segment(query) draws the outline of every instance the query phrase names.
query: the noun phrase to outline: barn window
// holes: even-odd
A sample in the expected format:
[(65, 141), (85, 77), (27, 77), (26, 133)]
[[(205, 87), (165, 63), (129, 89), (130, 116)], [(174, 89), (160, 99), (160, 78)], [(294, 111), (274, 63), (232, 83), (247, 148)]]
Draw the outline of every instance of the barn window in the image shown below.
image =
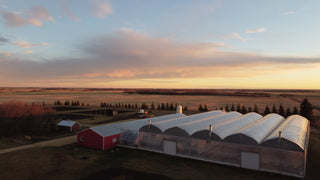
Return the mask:
[(82, 135), (80, 138), (80, 142), (84, 142), (84, 137)]
[(113, 138), (112, 142), (115, 143), (116, 143), (117, 139), (118, 138)]

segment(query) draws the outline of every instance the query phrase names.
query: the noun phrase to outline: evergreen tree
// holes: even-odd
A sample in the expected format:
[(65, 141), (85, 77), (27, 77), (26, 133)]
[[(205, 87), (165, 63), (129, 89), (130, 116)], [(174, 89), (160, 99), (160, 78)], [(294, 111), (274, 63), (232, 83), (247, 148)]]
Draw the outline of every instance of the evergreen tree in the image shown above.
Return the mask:
[(255, 103), (254, 108), (254, 110), (253, 111), (257, 113), (259, 113), (258, 107)]
[(269, 105), (267, 105), (264, 112), (264, 115), (270, 114), (270, 110), (268, 106)]
[(288, 117), (292, 115), (290, 108), (288, 107), (286, 111), (285, 117)]
[(183, 111), (188, 111), (188, 110), (187, 106), (184, 106)]
[(165, 110), (165, 104), (163, 102), (161, 105), (161, 110)]
[(285, 111), (283, 105), (282, 107), (282, 103), (281, 105), (280, 103), (279, 110), (278, 114), (282, 116), (285, 116)]
[(239, 105), (238, 103), (236, 111), (240, 113), (241, 113), (240, 103)]
[(247, 112), (247, 110), (245, 106), (243, 104), (241, 111), (242, 114), (246, 114)]
[(161, 107), (159, 103), (157, 109), (157, 110), (161, 110)]
[(199, 111), (203, 111), (203, 107), (200, 103), (198, 110), (199, 108)]
[(227, 104), (225, 107), (225, 111), (228, 112), (230, 111), (229, 106)]
[(298, 109), (295, 105), (293, 112), (292, 111), (293, 116), (295, 114), (299, 114)]
[(273, 113), (277, 113), (277, 110), (274, 104), (273, 103), (272, 112)]
[(172, 103), (170, 103), (169, 110), (174, 110), (175, 109)]
[(300, 115), (306, 118), (310, 121), (313, 122), (313, 109), (312, 104), (307, 100), (309, 99), (305, 98), (300, 105)]
[(235, 111), (235, 107), (233, 103), (231, 106), (231, 110), (230, 108), (231, 111)]
[(152, 102), (151, 106), (151, 110), (154, 110), (155, 108), (155, 106), (153, 102)]
[(207, 105), (205, 103), (203, 111), (206, 111), (204, 112), (208, 111)]
[(252, 107), (250, 105), (248, 108), (248, 112), (252, 112)]

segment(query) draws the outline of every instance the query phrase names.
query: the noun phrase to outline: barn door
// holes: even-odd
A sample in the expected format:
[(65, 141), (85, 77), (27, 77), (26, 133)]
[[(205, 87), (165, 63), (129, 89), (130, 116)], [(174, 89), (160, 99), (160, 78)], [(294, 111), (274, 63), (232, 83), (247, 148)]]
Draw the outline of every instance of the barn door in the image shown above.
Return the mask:
[(259, 170), (260, 159), (259, 158), (259, 154), (255, 153), (245, 152), (241, 152), (241, 167), (249, 169), (258, 170)]
[(163, 148), (164, 150), (164, 154), (175, 155), (176, 155), (176, 143), (177, 142), (173, 141), (164, 140)]

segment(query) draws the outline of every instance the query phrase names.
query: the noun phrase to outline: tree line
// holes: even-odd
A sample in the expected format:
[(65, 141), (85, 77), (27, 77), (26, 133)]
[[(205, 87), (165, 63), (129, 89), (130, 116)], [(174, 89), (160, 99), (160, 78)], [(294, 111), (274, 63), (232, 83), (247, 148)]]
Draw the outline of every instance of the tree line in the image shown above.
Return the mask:
[(54, 101), (54, 106), (63, 106), (61, 105), (68, 106), (80, 106), (85, 107), (85, 106), (89, 107), (89, 104), (88, 103), (86, 104), (82, 102), (81, 104), (79, 101), (71, 101), (71, 102), (68, 100), (64, 102), (63, 102), (59, 100), (56, 101)]
[(28, 133), (29, 134), (40, 134), (48, 132), (54, 131), (56, 127), (56, 117), (53, 109), (49, 107), (45, 107), (34, 103), (30, 105), (19, 102), (9, 102), (0, 104), (0, 135), (6, 136), (10, 136), (15, 135)]
[[(157, 104), (157, 105), (152, 102), (152, 103), (148, 105), (147, 103), (140, 103), (142, 104), (134, 103), (111, 103), (101, 102), (100, 105), (100, 107), (114, 108), (131, 109), (137, 109), (154, 110), (167, 110), (171, 111), (176, 110), (176, 108), (178, 104), (176, 103), (161, 103)], [(185, 106), (184, 105), (183, 110), (188, 110), (187, 106)]]
[[(298, 110), (298, 107), (294, 106), (293, 110), (288, 107), (286, 109), (281, 103), (278, 107), (273, 104), (272, 108), (271, 106), (270, 108), (267, 104), (263, 112), (260, 112), (257, 105), (255, 104), (253, 108), (250, 105), (248, 108), (244, 105), (240, 106), (240, 104), (234, 105), (233, 103), (229, 108), (229, 104), (219, 109), (224, 110), (227, 112), (234, 111), (244, 114), (251, 112), (255, 112), (258, 113), (262, 115), (266, 115), (271, 113), (275, 113), (285, 117), (285, 118), (295, 114), (298, 114), (306, 118), (312, 122), (314, 123), (313, 114), (313, 107), (311, 103), (309, 102), (307, 98), (306, 98), (301, 102), (300, 106), (300, 110)], [(200, 106), (199, 109), (200, 111)]]

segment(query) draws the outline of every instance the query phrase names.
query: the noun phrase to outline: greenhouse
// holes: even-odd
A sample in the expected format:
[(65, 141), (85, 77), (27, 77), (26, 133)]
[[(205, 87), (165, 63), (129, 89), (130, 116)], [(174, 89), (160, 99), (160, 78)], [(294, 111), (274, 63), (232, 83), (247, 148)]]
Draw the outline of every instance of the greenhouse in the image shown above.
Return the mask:
[(305, 118), (299, 115), (295, 115), (285, 118), (277, 114), (269, 114), (264, 117), (254, 112), (243, 114), (236, 112), (226, 112), (217, 110), (188, 116), (178, 113), (174, 115), (163, 116), (130, 122), (120, 123), (121, 133), (118, 143), (119, 146), (135, 148), (188, 158), (229, 165), (250, 169), (273, 172), (299, 177), (304, 177), (306, 169), (306, 157), (309, 135), (309, 121)]

